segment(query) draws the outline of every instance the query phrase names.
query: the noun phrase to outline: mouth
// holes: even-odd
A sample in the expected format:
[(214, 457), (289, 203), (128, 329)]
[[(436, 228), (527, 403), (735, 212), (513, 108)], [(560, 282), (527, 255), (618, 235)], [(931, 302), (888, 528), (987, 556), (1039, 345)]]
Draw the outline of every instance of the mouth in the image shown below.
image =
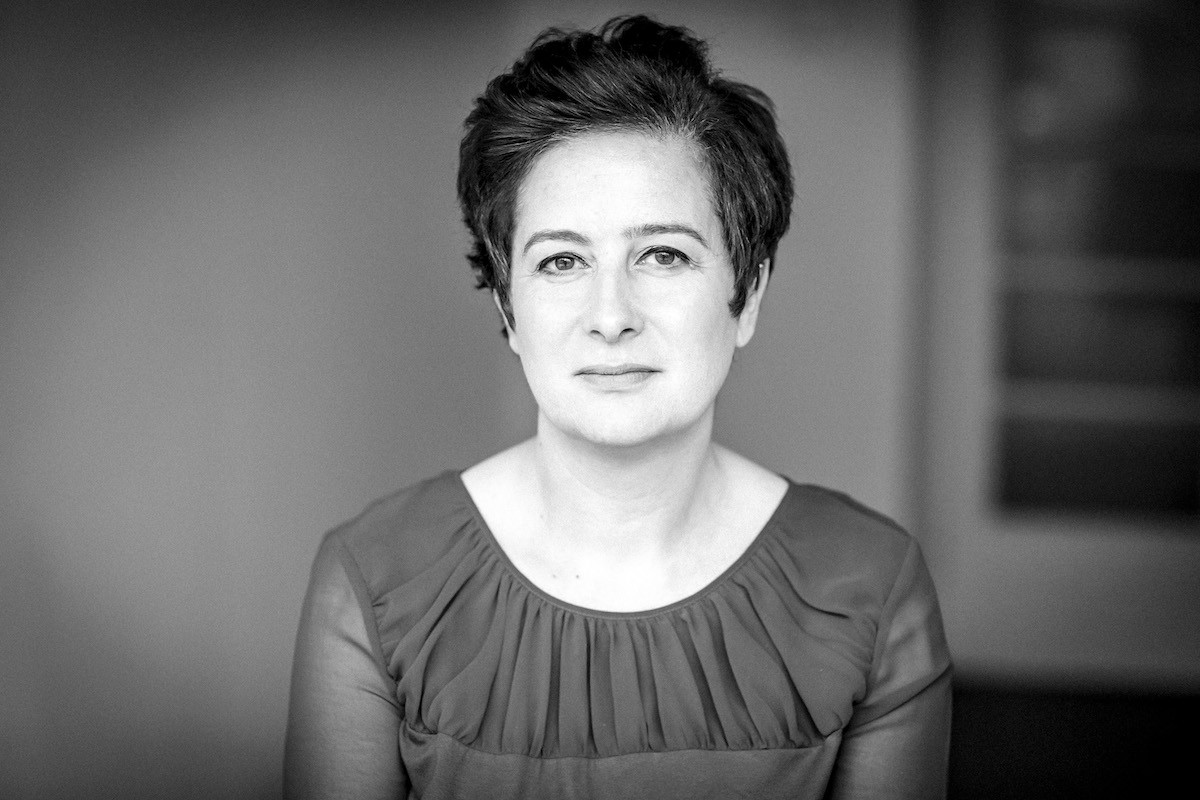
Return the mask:
[(620, 364), (618, 365), (592, 365), (577, 371), (576, 375), (607, 376), (618, 376), (636, 374), (651, 374), (660, 371), (649, 366), (638, 364)]
[(645, 384), (660, 370), (641, 364), (620, 364), (616, 365), (592, 365), (579, 370), (575, 375), (595, 389), (606, 393), (630, 391)]

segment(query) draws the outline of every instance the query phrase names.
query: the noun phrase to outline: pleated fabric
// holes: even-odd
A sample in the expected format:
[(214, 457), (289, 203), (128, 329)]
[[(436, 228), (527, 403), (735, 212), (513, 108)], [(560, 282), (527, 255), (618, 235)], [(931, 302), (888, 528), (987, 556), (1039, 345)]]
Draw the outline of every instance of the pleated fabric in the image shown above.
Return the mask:
[[(456, 472), (448, 472), (376, 503), (357, 519), (330, 534), (348, 568), (360, 575), (369, 617), (402, 714), (401, 749), (410, 771), (437, 752), (458, 751), (453, 761), (506, 755), (523, 759), (589, 759), (676, 752), (798, 751), (835, 741), (866, 694), (873, 659), (878, 658), (880, 619), (900, 582), (936, 601), (914, 541), (888, 520), (829, 490), (793, 483), (766, 526), (743, 555), (705, 589), (680, 602), (648, 612), (608, 613), (575, 607), (544, 594), (510, 563), (487, 527)], [(914, 693), (949, 669), (943, 643), (917, 647), (913, 668), (925, 671), (905, 690)], [(883, 713), (887, 699), (873, 698)]]

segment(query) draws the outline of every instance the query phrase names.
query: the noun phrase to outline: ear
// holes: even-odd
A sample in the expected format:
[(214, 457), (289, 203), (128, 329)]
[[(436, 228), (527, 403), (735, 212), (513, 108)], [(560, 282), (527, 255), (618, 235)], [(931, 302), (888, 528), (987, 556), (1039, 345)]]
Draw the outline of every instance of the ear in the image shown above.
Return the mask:
[(755, 333), (757, 319), (770, 276), (770, 259), (765, 259), (759, 266), (759, 273), (755, 284), (748, 294), (745, 305), (737, 320), (737, 335), (736, 344), (739, 348), (747, 345)]
[(503, 322), (507, 341), (510, 348), (516, 355), (520, 356), (519, 346), (515, 332), (510, 322), (508, 314), (506, 313), (497, 291), (493, 289), (491, 295), (495, 306)]

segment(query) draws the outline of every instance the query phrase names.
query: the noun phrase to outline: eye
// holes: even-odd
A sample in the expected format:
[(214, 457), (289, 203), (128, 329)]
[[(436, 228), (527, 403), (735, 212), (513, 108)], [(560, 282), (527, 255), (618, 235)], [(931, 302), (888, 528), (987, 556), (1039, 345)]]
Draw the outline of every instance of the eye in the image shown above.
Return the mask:
[(664, 267), (678, 267), (691, 263), (689, 258), (682, 253), (671, 248), (663, 247), (659, 247), (649, 251), (642, 257), (641, 261), (657, 266)]
[(569, 272), (575, 269), (579, 266), (579, 260), (576, 256), (559, 254), (546, 259), (539, 263), (538, 267), (538, 271), (554, 274), (559, 274)]

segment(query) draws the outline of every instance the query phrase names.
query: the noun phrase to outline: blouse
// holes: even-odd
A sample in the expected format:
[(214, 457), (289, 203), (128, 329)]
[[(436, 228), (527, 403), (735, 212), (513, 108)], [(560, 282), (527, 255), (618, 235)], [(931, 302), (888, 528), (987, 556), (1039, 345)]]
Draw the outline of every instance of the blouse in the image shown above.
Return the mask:
[(951, 665), (935, 591), (917, 542), (893, 522), (835, 491), (792, 482), (772, 516), (740, 558), (702, 590), (669, 606), (638, 612), (604, 612), (571, 605), (542, 592), (512, 564), (486, 525), (457, 472), (447, 472), (382, 499), (324, 537), (315, 559), (297, 636), (285, 754), (285, 795), (290, 798), (885, 798), (937, 798), (945, 795), (949, 738)]

